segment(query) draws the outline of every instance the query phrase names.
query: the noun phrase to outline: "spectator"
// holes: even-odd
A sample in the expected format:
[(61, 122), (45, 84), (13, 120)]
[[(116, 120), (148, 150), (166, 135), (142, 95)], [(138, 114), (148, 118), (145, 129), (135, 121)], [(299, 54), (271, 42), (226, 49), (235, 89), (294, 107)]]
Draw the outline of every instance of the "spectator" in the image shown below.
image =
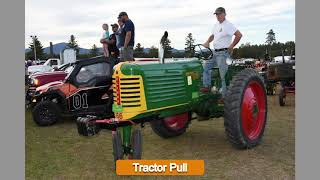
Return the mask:
[(28, 60), (27, 63), (27, 67), (34, 65), (35, 65), (32, 60)]
[(124, 44), (124, 39), (122, 39), (120, 35), (122, 31), (123, 26), (124, 24), (118, 16), (118, 23), (119, 27), (116, 33), (115, 32), (116, 36), (117, 44), (116, 44), (118, 49), (122, 48), (121, 47), (120, 44)]
[(109, 39), (101, 39), (100, 42), (103, 43), (109, 44), (108, 45), (108, 51), (110, 55), (110, 62), (111, 60), (113, 64), (117, 64), (119, 55), (119, 50), (116, 45), (117, 43), (116, 36), (116, 32), (117, 32), (119, 27), (118, 26), (117, 24), (113, 24), (111, 25), (113, 34), (112, 33), (109, 37)]
[[(104, 30), (103, 32), (102, 39), (104, 39), (108, 40), (110, 36), (109, 34), (108, 25), (109, 24), (103, 24), (102, 27), (103, 31)], [(103, 45), (103, 49), (104, 55), (105, 57), (109, 57), (110, 55), (108, 49), (108, 43), (102, 43)]]
[[(120, 42), (119, 46), (121, 47), (120, 50), (120, 61), (128, 61), (133, 60), (133, 52), (135, 33), (135, 29), (134, 24), (129, 18), (126, 12), (121, 12), (118, 18), (124, 23), (123, 27), (121, 31), (120, 38)], [(124, 39), (123, 43), (121, 40)]]

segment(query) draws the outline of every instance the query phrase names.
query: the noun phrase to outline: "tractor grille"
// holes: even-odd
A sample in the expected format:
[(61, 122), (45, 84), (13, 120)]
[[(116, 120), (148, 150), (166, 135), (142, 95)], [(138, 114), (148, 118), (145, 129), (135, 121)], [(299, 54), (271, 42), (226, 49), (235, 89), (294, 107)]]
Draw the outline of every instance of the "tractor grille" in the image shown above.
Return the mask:
[[(141, 89), (140, 79), (139, 77), (125, 78), (123, 78), (116, 77), (114, 78), (113, 79), (113, 89), (114, 103), (120, 105), (121, 103), (122, 107), (140, 107), (141, 105), (141, 93), (140, 87)], [(116, 81), (117, 78), (119, 79), (119, 82)], [(119, 99), (120, 97), (120, 101)]]

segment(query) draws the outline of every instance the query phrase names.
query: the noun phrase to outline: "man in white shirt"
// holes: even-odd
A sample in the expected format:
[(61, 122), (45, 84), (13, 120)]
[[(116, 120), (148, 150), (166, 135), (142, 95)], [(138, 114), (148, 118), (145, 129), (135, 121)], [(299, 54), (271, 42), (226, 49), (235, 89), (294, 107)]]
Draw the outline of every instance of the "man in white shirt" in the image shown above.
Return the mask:
[[(227, 62), (226, 64), (226, 59), (230, 57), (233, 49), (241, 39), (242, 35), (238, 29), (231, 23), (225, 19), (226, 13), (224, 7), (220, 7), (215, 10), (214, 14), (215, 14), (218, 21), (214, 26), (212, 34), (211, 34), (208, 39), (203, 45), (209, 49), (209, 43), (213, 42), (214, 51), (212, 59), (206, 61), (204, 65), (203, 80), (203, 85), (204, 87), (199, 90), (205, 93), (210, 92), (211, 84), (211, 71), (213, 67), (218, 66), (221, 79), (221, 87), (220, 92), (222, 93), (222, 97), (224, 98), (226, 91), (225, 75), (227, 71), (228, 67)], [(233, 34), (235, 37), (233, 41), (232, 40)]]

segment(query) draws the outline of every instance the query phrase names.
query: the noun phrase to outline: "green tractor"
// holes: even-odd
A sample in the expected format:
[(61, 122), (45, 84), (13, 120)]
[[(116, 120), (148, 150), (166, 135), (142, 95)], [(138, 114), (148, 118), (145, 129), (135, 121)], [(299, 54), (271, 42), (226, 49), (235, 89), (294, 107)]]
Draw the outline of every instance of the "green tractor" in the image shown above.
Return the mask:
[[(225, 78), (228, 89), (224, 102), (218, 101), (222, 98), (218, 90), (221, 84), (220, 79), (219, 68), (212, 69), (212, 88), (210, 93), (203, 93), (199, 91), (202, 84), (203, 62), (209, 59), (213, 53), (209, 48), (205, 48), (197, 45), (198, 49), (196, 53), (198, 57), (190, 60), (180, 60), (169, 62), (164, 62), (163, 53), (163, 48), (159, 50), (160, 63), (126, 62), (120, 63), (115, 66), (112, 78), (113, 84), (113, 106), (114, 118), (82, 117), (77, 120), (78, 131), (80, 135), (91, 136), (99, 132), (100, 129), (107, 129), (112, 130), (113, 150), (114, 160), (123, 159), (125, 154), (130, 159), (141, 159), (142, 153), (142, 138), (140, 129), (132, 130), (133, 125), (141, 125), (142, 128), (145, 122), (149, 122), (153, 131), (158, 135), (164, 138), (170, 138), (184, 134), (195, 114), (206, 119), (224, 117), (224, 125), (226, 135), (231, 144), (240, 149), (246, 149), (256, 147), (262, 140), (267, 118), (267, 98), (263, 79), (255, 70), (235, 65), (229, 65), (227, 74)], [(167, 38), (167, 34), (162, 38)]]

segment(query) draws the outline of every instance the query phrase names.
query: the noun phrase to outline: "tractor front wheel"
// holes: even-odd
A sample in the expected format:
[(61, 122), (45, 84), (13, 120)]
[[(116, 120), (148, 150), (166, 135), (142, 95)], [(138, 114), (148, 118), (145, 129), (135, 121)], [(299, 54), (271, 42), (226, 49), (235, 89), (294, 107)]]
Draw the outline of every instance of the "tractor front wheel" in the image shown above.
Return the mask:
[(258, 145), (262, 140), (265, 128), (267, 117), (267, 99), (266, 92), (264, 87), (263, 81), (259, 75), (255, 70), (251, 69), (245, 69), (236, 75), (233, 79), (230, 85), (225, 99), (224, 114), (224, 122), (225, 130), (228, 140), (236, 147), (241, 149), (245, 149), (254, 147)]
[(115, 130), (117, 131), (112, 131), (112, 135), (113, 149), (114, 162), (116, 163), (117, 160), (123, 159), (124, 153), (124, 152), (122, 144), (121, 134), (119, 130)]
[(191, 120), (191, 114), (190, 112), (186, 112), (181, 114), (180, 114), (163, 118), (157, 119), (150, 121), (151, 127), (155, 133), (161, 137), (166, 138), (168, 138), (178, 136), (184, 133), (188, 127), (189, 124)]
[(131, 142), (132, 154), (131, 153), (130, 159), (141, 159), (142, 155), (142, 138), (141, 131), (137, 129), (138, 130), (135, 130), (132, 134)]

